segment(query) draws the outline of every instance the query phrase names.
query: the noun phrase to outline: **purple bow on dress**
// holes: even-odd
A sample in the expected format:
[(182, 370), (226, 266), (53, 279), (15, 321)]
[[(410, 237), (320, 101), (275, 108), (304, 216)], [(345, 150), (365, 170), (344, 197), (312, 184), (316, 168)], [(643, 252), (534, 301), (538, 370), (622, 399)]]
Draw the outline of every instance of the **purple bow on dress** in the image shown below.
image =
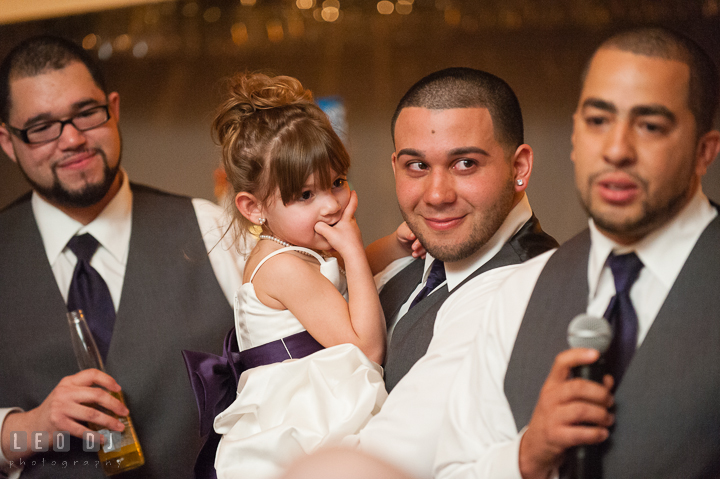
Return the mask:
[(183, 350), (182, 352), (199, 412), (200, 428), (200, 433), (203, 437), (212, 430), (214, 418), (232, 404), (236, 396), (236, 391), (239, 377), (243, 370), (234, 327), (226, 335), (223, 345), (223, 355), (219, 356), (209, 353)]
[(259, 366), (281, 362), (285, 360), (302, 358), (324, 348), (306, 330), (302, 332), (240, 352), (234, 327), (226, 336), (223, 345), (223, 356), (207, 353), (183, 350), (182, 352), (199, 411), (201, 436), (208, 435), (196, 461), (194, 472), (196, 479), (216, 479), (214, 464), (215, 453), (221, 436), (214, 432), (213, 425), (215, 417), (230, 406), (236, 397), (238, 380), (243, 371)]
[(182, 350), (200, 416), (200, 432), (202, 437), (212, 430), (214, 418), (232, 404), (235, 398), (239, 377), (245, 370), (264, 365), (305, 357), (324, 348), (309, 333), (305, 331), (240, 352), (238, 346), (234, 327), (225, 337), (222, 356), (201, 352)]

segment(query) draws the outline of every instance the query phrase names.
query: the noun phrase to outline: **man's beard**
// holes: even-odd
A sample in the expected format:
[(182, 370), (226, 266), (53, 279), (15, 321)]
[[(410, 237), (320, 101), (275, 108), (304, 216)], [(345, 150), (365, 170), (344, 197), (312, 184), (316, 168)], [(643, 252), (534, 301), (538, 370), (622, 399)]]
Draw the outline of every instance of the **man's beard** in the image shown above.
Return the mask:
[(422, 245), (433, 258), (446, 262), (456, 262), (471, 256), (479, 250), (491, 239), (501, 226), (513, 208), (514, 192), (513, 180), (511, 178), (504, 190), (498, 197), (492, 208), (485, 211), (484, 217), (474, 222), (469, 236), (459, 243), (445, 244), (441, 241), (434, 242), (423, 234), (422, 229), (416, 226), (413, 221), (408, 221), (408, 216), (401, 210), (403, 217), (411, 230), (415, 234)]
[(594, 180), (599, 174), (591, 176), (588, 180), (588, 195), (585, 199), (580, 191), (579, 193), (581, 204), (586, 213), (600, 230), (620, 238), (633, 241), (638, 240), (668, 221), (676, 215), (689, 200), (691, 188), (689, 182), (687, 187), (668, 198), (662, 199), (662, 203), (652, 202), (648, 194), (649, 188), (648, 182), (643, 178), (635, 174), (629, 173), (641, 187), (645, 194), (646, 199), (641, 202), (641, 215), (620, 222), (612, 214), (602, 214), (593, 210), (591, 191)]
[(95, 151), (102, 158), (103, 164), (103, 178), (101, 182), (93, 184), (88, 184), (78, 191), (68, 191), (60, 181), (56, 171), (56, 167), (52, 167), (53, 183), (51, 186), (44, 186), (39, 184), (30, 178), (23, 169), (19, 160), (17, 163), (22, 174), (35, 191), (50, 202), (62, 206), (72, 208), (86, 208), (98, 203), (104, 198), (110, 189), (119, 171), (120, 165), (120, 158), (113, 169), (109, 166), (105, 152), (99, 149)]

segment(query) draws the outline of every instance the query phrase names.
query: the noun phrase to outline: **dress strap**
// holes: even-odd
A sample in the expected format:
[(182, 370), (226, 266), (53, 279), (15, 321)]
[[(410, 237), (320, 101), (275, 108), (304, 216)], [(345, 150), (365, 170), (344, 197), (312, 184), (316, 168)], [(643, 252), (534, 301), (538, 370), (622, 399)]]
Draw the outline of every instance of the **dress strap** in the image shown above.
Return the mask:
[(256, 267), (251, 276), (250, 281), (251, 283), (259, 269), (266, 261), (275, 256), (282, 253), (290, 251), (296, 251), (315, 257), (322, 265), (326, 260), (320, 255), (314, 251), (308, 248), (296, 246), (288, 246), (274, 251), (263, 258)]

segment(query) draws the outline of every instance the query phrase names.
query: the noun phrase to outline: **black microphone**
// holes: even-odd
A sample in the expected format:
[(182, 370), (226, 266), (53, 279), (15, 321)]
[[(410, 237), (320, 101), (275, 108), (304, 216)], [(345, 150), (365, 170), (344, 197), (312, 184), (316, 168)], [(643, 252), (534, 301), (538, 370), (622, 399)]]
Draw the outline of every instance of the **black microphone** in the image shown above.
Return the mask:
[[(568, 326), (568, 342), (571, 348), (589, 348), (598, 350), (602, 356), (593, 364), (577, 366), (572, 371), (574, 377), (602, 383), (604, 375), (607, 373), (605, 361), (603, 355), (607, 350), (612, 340), (612, 329), (605, 318), (582, 314), (575, 317)], [(602, 467), (600, 445), (595, 444), (574, 447), (569, 453), (568, 465), (570, 469), (570, 477), (576, 479), (602, 479)]]

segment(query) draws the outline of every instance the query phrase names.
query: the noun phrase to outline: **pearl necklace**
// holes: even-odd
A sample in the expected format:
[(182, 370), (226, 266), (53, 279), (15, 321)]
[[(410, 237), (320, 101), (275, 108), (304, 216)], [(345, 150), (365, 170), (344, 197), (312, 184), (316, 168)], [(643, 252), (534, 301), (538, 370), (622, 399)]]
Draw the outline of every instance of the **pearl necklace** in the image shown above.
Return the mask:
[[(269, 235), (261, 234), (260, 236), (259, 234), (259, 239), (264, 239), (273, 241), (285, 247), (295, 247), (297, 246), (290, 243), (289, 243), (271, 235)], [(312, 254), (302, 250), (294, 250), (300, 253), (309, 256), (313, 256)]]
[[(272, 235), (260, 234), (259, 239), (271, 240), (285, 247), (297, 246), (290, 243), (273, 236)], [(314, 256), (306, 251), (298, 250), (294, 250), (300, 253), (311, 257)], [(343, 275), (346, 275), (345, 269), (338, 267), (340, 271)], [(327, 258), (327, 255), (321, 253), (322, 258)]]
[(260, 239), (264, 239), (273, 241), (280, 244), (285, 247), (295, 246), (289, 243), (271, 235), (260, 234), (259, 237)]

